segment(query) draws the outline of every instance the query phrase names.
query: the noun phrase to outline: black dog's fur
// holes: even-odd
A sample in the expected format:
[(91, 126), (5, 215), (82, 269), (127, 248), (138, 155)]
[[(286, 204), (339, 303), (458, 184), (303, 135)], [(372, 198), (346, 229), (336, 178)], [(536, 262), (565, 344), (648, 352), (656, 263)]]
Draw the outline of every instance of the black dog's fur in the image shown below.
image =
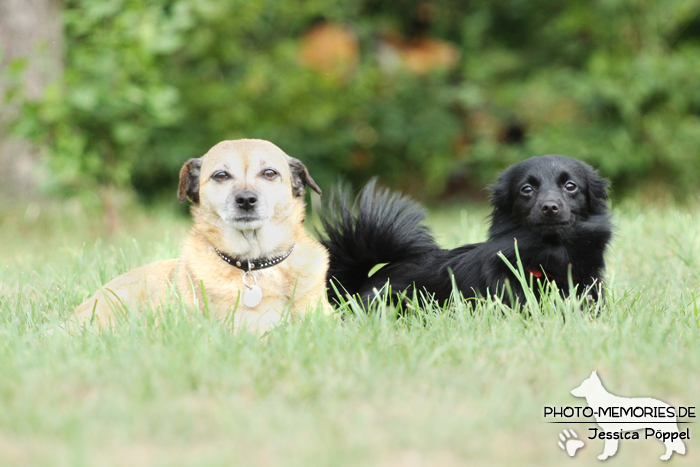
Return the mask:
[[(511, 300), (504, 287), (507, 283), (513, 298), (521, 304), (526, 300), (521, 286), (498, 253), (502, 252), (512, 265), (516, 264), (516, 244), (526, 275), (555, 281), (562, 293), (568, 294), (568, 274), (571, 278), (578, 294), (586, 293), (597, 299), (597, 284), (601, 284), (604, 265), (604, 253), (612, 234), (607, 203), (607, 180), (600, 178), (595, 170), (581, 161), (559, 155), (547, 155), (528, 159), (505, 170), (490, 188), (493, 213), (487, 242), (461, 246), (452, 250), (440, 249), (423, 223), (425, 212), (419, 205), (406, 197), (376, 188), (374, 180), (367, 184), (353, 202), (347, 192), (341, 191), (334, 195), (329, 208), (322, 212), (321, 220), (327, 236), (322, 242), (330, 252), (330, 265), (327, 276), (330, 297), (339, 303), (331, 282), (344, 294), (357, 295), (368, 304), (388, 280), (393, 294), (417, 290), (426, 292), (441, 302), (448, 300), (453, 290), (451, 274), (458, 289), (466, 297), (500, 295), (508, 304)], [(369, 278), (367, 273), (379, 263), (388, 263)], [(539, 297), (538, 287), (533, 287), (535, 294)]]

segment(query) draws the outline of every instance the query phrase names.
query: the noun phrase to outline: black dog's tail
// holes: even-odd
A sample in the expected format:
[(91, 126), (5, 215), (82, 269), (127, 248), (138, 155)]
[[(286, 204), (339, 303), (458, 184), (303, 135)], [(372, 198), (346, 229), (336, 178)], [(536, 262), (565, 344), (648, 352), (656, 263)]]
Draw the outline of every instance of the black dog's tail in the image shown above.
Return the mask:
[(330, 264), (327, 276), (329, 292), (333, 295), (332, 279), (340, 292), (355, 295), (368, 279), (368, 274), (377, 264), (394, 262), (411, 258), (439, 248), (426, 227), (422, 223), (425, 217), (425, 210), (417, 203), (399, 193), (392, 193), (387, 188), (376, 188), (376, 179), (372, 179), (353, 200), (347, 189), (340, 187), (331, 195), (330, 203), (321, 211), (320, 220), (327, 236), (320, 242), (329, 250)]

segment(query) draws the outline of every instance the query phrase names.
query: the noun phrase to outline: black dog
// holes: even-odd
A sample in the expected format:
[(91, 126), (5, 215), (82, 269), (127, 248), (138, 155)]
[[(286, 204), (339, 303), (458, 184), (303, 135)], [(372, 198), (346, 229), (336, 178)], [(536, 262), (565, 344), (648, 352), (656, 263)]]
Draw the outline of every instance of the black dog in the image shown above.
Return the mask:
[[(604, 265), (604, 253), (612, 234), (607, 203), (607, 180), (600, 178), (595, 170), (581, 161), (559, 155), (546, 155), (525, 160), (505, 170), (490, 188), (492, 205), (491, 224), (487, 241), (450, 250), (440, 249), (423, 223), (425, 212), (419, 205), (407, 198), (376, 187), (374, 180), (364, 188), (354, 202), (342, 191), (334, 196), (330, 206), (320, 217), (328, 237), (323, 241), (330, 254), (328, 285), (331, 298), (339, 302), (331, 283), (343, 294), (357, 295), (368, 304), (388, 280), (393, 294), (415, 290), (426, 292), (441, 302), (448, 300), (453, 292), (452, 276), (459, 291), (466, 297), (500, 295), (507, 304), (512, 299), (522, 304), (525, 299), (523, 290), (508, 266), (498, 253), (502, 253), (512, 265), (516, 264), (516, 244), (525, 273), (535, 279), (555, 281), (562, 294), (569, 295), (568, 279), (570, 275), (577, 294), (585, 293), (597, 299), (597, 284), (601, 284)], [(388, 263), (369, 278), (369, 273), (378, 263)], [(539, 287), (533, 287), (535, 293), (539, 299)]]

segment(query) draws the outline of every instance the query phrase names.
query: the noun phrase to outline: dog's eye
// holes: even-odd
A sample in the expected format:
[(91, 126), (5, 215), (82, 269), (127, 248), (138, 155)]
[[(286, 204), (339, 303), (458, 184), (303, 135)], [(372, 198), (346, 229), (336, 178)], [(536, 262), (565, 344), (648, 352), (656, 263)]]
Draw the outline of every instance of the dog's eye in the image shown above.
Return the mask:
[(219, 171), (215, 173), (214, 173), (211, 178), (219, 182), (227, 180), (231, 178), (228, 173), (227, 173), (223, 171)]
[(564, 186), (565, 189), (569, 192), (573, 193), (577, 189), (577, 185), (573, 182), (572, 181), (568, 181)]
[(268, 180), (272, 180), (276, 178), (279, 174), (275, 170), (271, 169), (267, 169), (262, 172), (262, 176)]
[(522, 194), (526, 194), (527, 195), (531, 194), (534, 190), (532, 186), (528, 184), (526, 185), (524, 185), (520, 190)]

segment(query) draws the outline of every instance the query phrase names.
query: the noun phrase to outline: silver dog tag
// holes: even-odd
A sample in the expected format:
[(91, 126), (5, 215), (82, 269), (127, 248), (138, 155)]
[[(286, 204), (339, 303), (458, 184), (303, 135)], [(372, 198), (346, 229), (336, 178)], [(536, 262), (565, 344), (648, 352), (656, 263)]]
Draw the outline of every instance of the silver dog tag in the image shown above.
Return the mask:
[(260, 287), (253, 285), (248, 287), (243, 293), (243, 304), (247, 307), (251, 308), (256, 306), (261, 303), (263, 297), (263, 293)]

